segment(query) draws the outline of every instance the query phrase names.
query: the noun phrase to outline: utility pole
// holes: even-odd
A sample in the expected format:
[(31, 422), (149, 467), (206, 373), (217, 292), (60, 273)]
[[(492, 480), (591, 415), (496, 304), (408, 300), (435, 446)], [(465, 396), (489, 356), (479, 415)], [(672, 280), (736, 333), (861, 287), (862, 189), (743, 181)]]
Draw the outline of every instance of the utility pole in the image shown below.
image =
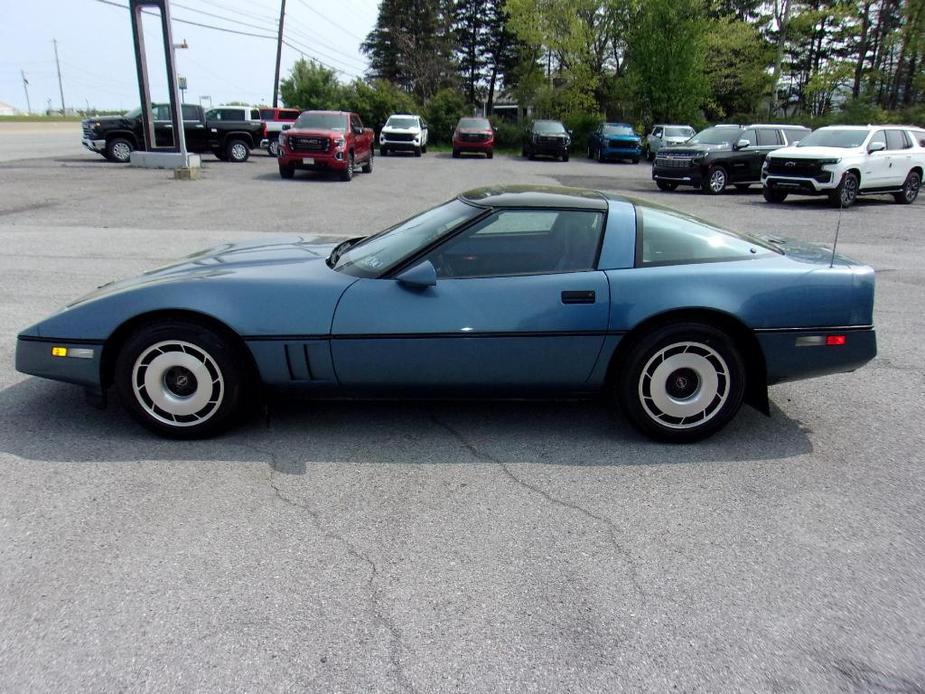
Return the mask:
[(23, 70), (21, 70), (21, 74), (27, 103), (27, 114), (31, 114), (31, 105), (29, 97), (28, 87), (29, 83), (25, 75)]
[(286, 0), (281, 0), (281, 6), (279, 20), (278, 37), (273, 94), (272, 107), (275, 108), (278, 106), (278, 94), (280, 75), (281, 52), (282, 48), (284, 23)]
[(56, 39), (53, 39), (54, 48), (59, 86), (59, 90), (61, 102), (61, 110), (62, 116), (66, 115), (66, 111), (63, 93), (63, 89), (61, 77), (60, 64), (58, 54)]

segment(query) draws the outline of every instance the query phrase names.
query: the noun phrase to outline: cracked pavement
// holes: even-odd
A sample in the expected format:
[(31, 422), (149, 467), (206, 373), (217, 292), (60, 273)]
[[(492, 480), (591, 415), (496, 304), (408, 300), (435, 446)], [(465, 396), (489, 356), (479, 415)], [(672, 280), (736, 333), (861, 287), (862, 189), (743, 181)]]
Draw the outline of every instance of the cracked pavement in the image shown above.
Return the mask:
[(667, 447), (644, 440), (601, 402), (272, 402), (268, 414), (219, 439), (187, 443), (151, 438), (115, 404), (105, 411), (92, 410), (74, 387), (24, 377), (12, 369), (15, 332), (93, 287), (210, 245), (264, 233), (307, 232), (347, 237), (391, 224), (464, 189), (499, 181), (583, 185), (640, 195), (734, 227), (829, 243), (838, 214), (816, 199), (767, 206), (757, 190), (714, 197), (654, 191), (645, 165), (533, 162), (510, 158), (452, 160), (448, 155), (376, 159), (376, 171), (347, 185), (308, 176), (280, 182), (271, 159), (258, 155), (241, 167), (207, 160), (203, 181), (174, 183), (165, 173), (115, 167), (53, 133), (29, 160), (30, 142), (0, 137), (0, 691), (644, 692), (868, 692), (925, 692), (925, 517), (922, 513), (925, 439), (921, 408), (925, 387), (924, 201), (907, 208), (874, 198), (843, 214), (840, 249), (877, 267), (879, 358), (859, 372), (771, 388), (772, 418), (745, 408), (729, 428), (700, 445)]

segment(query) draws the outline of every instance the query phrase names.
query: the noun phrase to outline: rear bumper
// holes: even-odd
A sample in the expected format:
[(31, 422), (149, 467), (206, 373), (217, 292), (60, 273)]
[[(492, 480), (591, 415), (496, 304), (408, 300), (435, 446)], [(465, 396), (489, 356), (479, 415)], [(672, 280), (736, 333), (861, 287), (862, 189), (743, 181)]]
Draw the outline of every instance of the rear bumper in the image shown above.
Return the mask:
[[(777, 383), (853, 371), (870, 361), (877, 355), (876, 331), (871, 327), (854, 327), (756, 331), (756, 336), (764, 354), (767, 368), (767, 381), (769, 385)], [(835, 346), (824, 345), (824, 338), (831, 335), (844, 335), (846, 344)]]
[[(54, 340), (26, 335), (20, 335), (17, 340), (15, 366), (17, 371), (34, 376), (80, 385), (95, 391), (101, 391), (101, 368), (100, 368), (103, 343), (89, 343), (81, 341)], [(66, 347), (69, 356), (59, 357), (52, 355), (52, 347)]]

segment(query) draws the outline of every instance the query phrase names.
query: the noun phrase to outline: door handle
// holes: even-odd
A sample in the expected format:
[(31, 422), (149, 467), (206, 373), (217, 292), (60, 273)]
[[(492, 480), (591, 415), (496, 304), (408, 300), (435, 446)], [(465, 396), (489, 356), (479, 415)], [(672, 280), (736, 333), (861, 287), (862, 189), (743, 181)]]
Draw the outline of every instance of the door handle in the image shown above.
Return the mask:
[(561, 300), (563, 304), (591, 304), (595, 303), (596, 296), (594, 290), (582, 290), (578, 291), (561, 291)]

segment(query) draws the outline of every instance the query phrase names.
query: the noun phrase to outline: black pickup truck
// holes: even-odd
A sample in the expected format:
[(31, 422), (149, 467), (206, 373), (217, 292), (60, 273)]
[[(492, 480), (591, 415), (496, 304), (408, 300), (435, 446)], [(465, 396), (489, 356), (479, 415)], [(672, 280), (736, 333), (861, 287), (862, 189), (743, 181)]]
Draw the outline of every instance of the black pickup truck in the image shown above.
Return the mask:
[[(252, 149), (258, 146), (263, 136), (263, 123), (259, 121), (232, 121), (213, 119), (199, 105), (183, 104), (182, 109), (187, 151), (195, 153), (212, 153), (222, 161), (243, 162), (247, 160)], [(98, 117), (87, 119), (82, 122), (83, 145), (113, 162), (128, 162), (132, 151), (144, 148), (142, 113), (140, 107), (119, 116)], [(173, 145), (174, 137), (169, 104), (152, 104), (156, 147), (169, 147)]]

